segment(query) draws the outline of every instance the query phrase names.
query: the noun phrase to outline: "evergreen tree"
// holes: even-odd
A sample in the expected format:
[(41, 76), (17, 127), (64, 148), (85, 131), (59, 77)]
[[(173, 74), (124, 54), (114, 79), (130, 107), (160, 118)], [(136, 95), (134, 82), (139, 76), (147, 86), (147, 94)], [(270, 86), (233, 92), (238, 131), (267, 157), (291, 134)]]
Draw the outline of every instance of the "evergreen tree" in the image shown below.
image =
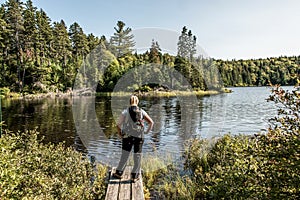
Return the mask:
[(89, 53), (89, 45), (87, 37), (84, 33), (83, 30), (80, 25), (76, 22), (72, 24), (69, 29), (69, 35), (72, 43), (73, 53), (76, 58), (76, 59), (83, 58)]
[(191, 31), (192, 30), (189, 30), (188, 35), (188, 57), (189, 55), (188, 59), (191, 61), (194, 61), (194, 57), (196, 54), (196, 36), (193, 35)]
[(151, 44), (149, 58), (151, 63), (154, 63), (161, 64), (161, 56), (162, 56), (160, 47), (157, 41), (154, 41), (154, 39), (152, 39), (152, 43)]
[(117, 57), (119, 57), (123, 55), (132, 53), (135, 43), (133, 40), (134, 36), (133, 36), (131, 28), (127, 27), (126, 29), (125, 27), (125, 23), (121, 21), (118, 21), (117, 23), (117, 27), (114, 27), (115, 32), (113, 36), (111, 37), (110, 42), (110, 49), (113, 54)]
[(52, 81), (52, 76), (53, 71), (51, 67), (52, 61), (53, 61), (51, 58), (53, 50), (52, 46), (53, 36), (54, 38), (51, 23), (51, 19), (47, 16), (46, 12), (41, 9), (37, 11), (36, 12), (36, 19), (37, 35), (36, 40), (34, 44), (34, 53), (35, 67), (36, 69), (33, 76), (34, 76), (34, 85), (38, 85), (37, 89), (41, 91), (42, 92), (49, 92), (51, 87)]
[(36, 25), (36, 12), (37, 8), (33, 6), (32, 1), (28, 0), (25, 5), (25, 9), (23, 13), (24, 19), (24, 52), (22, 56), (22, 59), (24, 63), (24, 70), (23, 77), (24, 81), (22, 81), (28, 85), (29, 87), (36, 81), (36, 77), (35, 75), (37, 71), (35, 64), (35, 59), (34, 55), (35, 49), (34, 49), (37, 39), (38, 31)]
[(189, 57), (188, 46), (187, 48), (188, 44), (188, 36), (187, 31), (188, 31), (185, 25), (182, 30), (180, 37), (179, 35), (179, 40), (177, 44), (178, 47), (177, 48), (178, 50), (177, 55), (182, 58), (187, 58)]
[(88, 69), (87, 63), (85, 62), (86, 56), (89, 52), (89, 45), (87, 37), (83, 31), (83, 30), (80, 25), (76, 22), (72, 24), (69, 29), (69, 35), (71, 40), (73, 53), (73, 61), (75, 65), (75, 69), (79, 69), (82, 65), (83, 66), (83, 72), (81, 73), (83, 76), (84, 83), (86, 83), (88, 79), (87, 75)]
[(52, 33), (51, 21), (49, 17), (47, 15), (41, 8), (40, 10), (36, 12), (36, 22), (38, 31), (36, 44), (35, 51), (36, 62), (37, 66), (41, 66), (43, 67), (48, 66), (51, 64), (49, 59), (51, 54), (52, 48), (52, 43), (53, 37)]
[(76, 73), (76, 69), (73, 66), (75, 65), (68, 65), (68, 63), (72, 56), (72, 50), (71, 41), (68, 34), (67, 28), (64, 21), (62, 20), (59, 22), (54, 22), (53, 27), (53, 35), (55, 36), (53, 40), (53, 58), (56, 63), (57, 64), (55, 65), (60, 67), (56, 67), (55, 73), (59, 73), (58, 79), (59, 78), (60, 78), (62, 83), (63, 83), (64, 87), (63, 89), (65, 89), (72, 86), (73, 78), (70, 77), (75, 77)]
[[(178, 48), (177, 57), (178, 57), (176, 66), (178, 71), (179, 71), (190, 81), (191, 85), (195, 85), (197, 81), (196, 80), (200, 80), (194, 76), (197, 76), (194, 74), (198, 74), (197, 70), (199, 71), (197, 67), (193, 66), (192, 63), (196, 64), (195, 61), (194, 57), (196, 53), (196, 37), (192, 34), (191, 30), (188, 30), (185, 25), (183, 28), (177, 44)], [(185, 64), (179, 64), (183, 61), (180, 59), (186, 59), (184, 60), (189, 61)], [(178, 69), (179, 65), (180, 66), (184, 67), (182, 69)]]
[[(115, 79), (115, 75), (120, 73), (121, 70), (118, 68), (111, 68), (112, 63), (115, 63), (117, 67), (118, 65), (119, 67), (118, 62), (114, 55), (109, 51), (107, 49), (108, 43), (105, 37), (106, 36), (101, 36), (98, 43), (99, 43), (89, 54), (87, 60), (90, 66), (86, 69), (87, 75), (91, 83), (96, 84), (97, 82), (98, 89), (106, 90), (107, 88), (107, 84), (109, 84), (112, 79)], [(103, 71), (107, 68), (105, 71), (106, 74), (104, 76)], [(112, 71), (112, 74), (109, 74), (108, 71)], [(85, 72), (81, 72), (82, 75)]]
[[(8, 0), (5, 5), (6, 9), (5, 16), (6, 21), (8, 25), (9, 32), (9, 36), (8, 41), (9, 41), (8, 52), (8, 66), (10, 66), (9, 70), (15, 76), (10, 77), (12, 82), (13, 83), (17, 83), (18, 85), (19, 91), (22, 92), (23, 90), (23, 82), (22, 78), (23, 66), (23, 62), (22, 58), (23, 50), (22, 45), (23, 47), (24, 27), (24, 22), (22, 14), (23, 12), (23, 3), (18, 0)], [(17, 73), (14, 72), (16, 71)]]
[(6, 86), (9, 82), (6, 78), (8, 75), (9, 69), (7, 69), (7, 65), (5, 64), (7, 56), (7, 48), (9, 43), (8, 40), (9, 33), (8, 30), (8, 25), (5, 20), (4, 13), (5, 15), (5, 9), (3, 5), (1, 5), (0, 10), (0, 69), (1, 73), (0, 78), (0, 85), (2, 86)]
[(91, 51), (96, 48), (97, 44), (98, 46), (100, 42), (100, 39), (99, 38), (95, 36), (91, 33), (92, 34), (88, 34), (87, 38), (88, 42), (88, 47), (89, 51)]
[(54, 22), (53, 25), (53, 35), (55, 36), (53, 39), (53, 58), (59, 62), (62, 66), (66, 66), (67, 64), (68, 59), (69, 57), (70, 59), (72, 51), (71, 53), (72, 46), (71, 45), (71, 41), (68, 34), (67, 28), (64, 21), (62, 20), (59, 22)]
[(177, 45), (178, 50), (177, 55), (181, 57), (190, 60), (188, 61), (193, 61), (194, 57), (196, 53), (196, 37), (192, 34), (191, 30), (187, 31), (189, 30), (184, 26), (180, 35), (179, 38)]
[(24, 18), (24, 49), (28, 56), (29, 52), (30, 54), (34, 51), (33, 47), (36, 40), (38, 31), (36, 25), (36, 12), (37, 8), (33, 6), (32, 1), (30, 0), (28, 0), (25, 5), (25, 9), (23, 14)]
[[(176, 70), (182, 74), (188, 81), (190, 77), (189, 73), (191, 65), (187, 60), (182, 57), (178, 56), (176, 56), (175, 63), (174, 62), (175, 67), (174, 65), (175, 70)], [(181, 82), (183, 82), (182, 80)]]

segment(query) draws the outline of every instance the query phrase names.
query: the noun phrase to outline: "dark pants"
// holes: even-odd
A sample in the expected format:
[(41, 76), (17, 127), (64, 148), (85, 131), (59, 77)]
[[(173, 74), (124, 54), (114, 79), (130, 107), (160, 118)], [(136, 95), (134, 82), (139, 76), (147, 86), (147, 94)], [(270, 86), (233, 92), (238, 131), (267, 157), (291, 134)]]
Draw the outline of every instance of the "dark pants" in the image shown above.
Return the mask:
[(138, 176), (140, 172), (141, 162), (142, 152), (142, 148), (144, 140), (143, 138), (139, 138), (131, 136), (122, 139), (122, 153), (119, 164), (117, 168), (117, 173), (122, 174), (124, 170), (133, 146), (134, 148), (134, 152), (133, 156), (134, 160), (134, 164), (133, 168), (132, 173), (134, 176)]

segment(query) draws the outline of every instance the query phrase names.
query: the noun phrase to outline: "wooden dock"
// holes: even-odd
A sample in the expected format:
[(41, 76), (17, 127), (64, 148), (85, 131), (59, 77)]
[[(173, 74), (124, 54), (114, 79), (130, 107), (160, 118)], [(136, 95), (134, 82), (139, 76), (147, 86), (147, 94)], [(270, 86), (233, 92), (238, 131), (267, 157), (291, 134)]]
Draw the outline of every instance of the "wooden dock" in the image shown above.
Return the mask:
[(108, 186), (106, 194), (105, 200), (144, 200), (143, 184), (142, 180), (142, 176), (140, 174), (140, 179), (133, 183), (131, 180), (131, 176), (132, 166), (127, 166), (124, 171), (122, 178), (123, 179), (119, 179), (112, 177), (112, 175), (116, 169), (115, 167), (111, 170), (109, 180)]

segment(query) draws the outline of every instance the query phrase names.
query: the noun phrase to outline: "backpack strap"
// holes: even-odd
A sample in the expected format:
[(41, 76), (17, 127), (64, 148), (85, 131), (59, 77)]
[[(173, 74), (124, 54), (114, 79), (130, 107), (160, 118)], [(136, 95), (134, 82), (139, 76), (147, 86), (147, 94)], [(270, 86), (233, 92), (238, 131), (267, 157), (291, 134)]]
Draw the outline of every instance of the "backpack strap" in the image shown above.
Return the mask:
[(127, 111), (125, 118), (125, 123), (127, 123), (129, 118), (130, 113), (129, 112), (129, 108), (128, 106)]
[[(136, 120), (138, 121), (142, 121), (144, 117), (142, 110), (143, 111), (140, 107), (137, 107), (137, 108), (141, 114), (140, 118)], [(127, 123), (129, 119), (130, 113), (129, 109), (130, 107), (129, 108), (128, 106), (127, 111), (125, 118), (125, 123)]]

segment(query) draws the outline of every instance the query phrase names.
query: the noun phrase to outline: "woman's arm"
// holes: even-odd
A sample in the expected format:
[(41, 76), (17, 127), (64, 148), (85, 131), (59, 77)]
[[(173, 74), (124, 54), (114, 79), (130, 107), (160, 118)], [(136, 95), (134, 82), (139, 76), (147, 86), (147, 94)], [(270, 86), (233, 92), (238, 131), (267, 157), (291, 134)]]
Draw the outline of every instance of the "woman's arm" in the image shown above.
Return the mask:
[(122, 114), (121, 114), (118, 120), (117, 127), (119, 137), (122, 138), (122, 130), (121, 132), (122, 125), (125, 119), (125, 116)]
[(145, 112), (144, 114), (144, 118), (148, 124), (148, 128), (147, 129), (146, 134), (150, 132), (152, 130), (154, 123), (150, 116)]

